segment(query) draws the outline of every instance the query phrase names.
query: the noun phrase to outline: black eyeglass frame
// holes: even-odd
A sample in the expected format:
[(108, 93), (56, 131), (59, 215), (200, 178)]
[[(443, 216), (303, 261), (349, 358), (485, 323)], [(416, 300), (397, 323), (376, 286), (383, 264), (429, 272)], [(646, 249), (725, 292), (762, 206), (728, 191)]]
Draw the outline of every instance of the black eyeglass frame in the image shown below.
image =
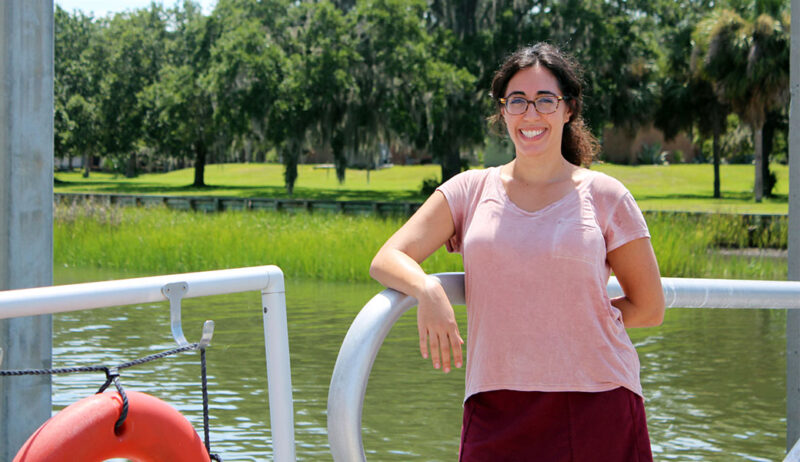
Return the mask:
[[(507, 104), (510, 98), (498, 98), (499, 103), (512, 115), (521, 115), (527, 113), (530, 105), (533, 105), (534, 109), (540, 114), (545, 115), (555, 113), (558, 109), (560, 102), (569, 98), (568, 96), (561, 96), (553, 94), (546, 94), (538, 96), (532, 100), (529, 100), (519, 95), (515, 95), (512, 97), (521, 99), (526, 101), (526, 105), (524, 110), (517, 114), (511, 113)], [(539, 110), (536, 104), (536, 101), (542, 98), (555, 98), (557, 101), (554, 110), (546, 113)]]

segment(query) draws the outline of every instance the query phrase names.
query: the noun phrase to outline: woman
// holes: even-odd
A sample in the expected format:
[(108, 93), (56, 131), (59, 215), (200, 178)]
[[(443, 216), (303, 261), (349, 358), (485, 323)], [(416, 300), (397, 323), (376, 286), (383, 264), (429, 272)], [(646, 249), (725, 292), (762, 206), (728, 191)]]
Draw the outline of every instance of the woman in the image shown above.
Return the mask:
[[(495, 74), (491, 91), (498, 104), (494, 121), (504, 125), (515, 147), (516, 158), (501, 167), (463, 172), (442, 185), (383, 246), (373, 260), (369, 273), (382, 284), (416, 297), (421, 356), (431, 359), (434, 367), (449, 372), (451, 354), (456, 368), (462, 365), (462, 341), (452, 308), (441, 286), (421, 269), (420, 263), (442, 245), (463, 255), (468, 319), (466, 390), (460, 454), (461, 461), (652, 461), (643, 404), (638, 357), (624, 328), (654, 326), (663, 322), (664, 302), (659, 272), (644, 219), (629, 192), (613, 178), (579, 166), (590, 162), (598, 146), (581, 119), (582, 89), (578, 66), (557, 48), (541, 43), (515, 52)], [(626, 295), (609, 300), (605, 285), (612, 270)]]

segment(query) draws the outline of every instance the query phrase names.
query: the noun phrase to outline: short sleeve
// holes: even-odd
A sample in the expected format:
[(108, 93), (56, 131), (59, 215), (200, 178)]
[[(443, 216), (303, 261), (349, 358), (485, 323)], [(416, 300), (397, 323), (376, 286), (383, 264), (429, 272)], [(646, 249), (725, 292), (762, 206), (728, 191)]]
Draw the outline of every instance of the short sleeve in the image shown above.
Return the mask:
[(452, 217), (455, 231), (453, 236), (445, 243), (447, 250), (450, 252), (460, 253), (462, 249), (463, 238), (469, 211), (469, 207), (475, 193), (475, 188), (480, 170), (468, 170), (453, 177), (437, 188), (437, 190), (443, 193), (448, 204)]
[(607, 220), (605, 235), (607, 252), (610, 252), (627, 243), (640, 238), (650, 237), (646, 222), (641, 211), (630, 193), (626, 189), (622, 196), (611, 210)]

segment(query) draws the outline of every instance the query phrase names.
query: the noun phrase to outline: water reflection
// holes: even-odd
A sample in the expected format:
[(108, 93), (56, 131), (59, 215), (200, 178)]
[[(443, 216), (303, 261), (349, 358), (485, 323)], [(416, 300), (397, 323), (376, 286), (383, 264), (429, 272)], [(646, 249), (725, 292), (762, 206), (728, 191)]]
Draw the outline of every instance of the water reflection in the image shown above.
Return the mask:
[[(658, 460), (751, 461), (780, 460), (783, 456), (785, 420), (785, 315), (783, 311), (671, 309), (662, 327), (630, 331), (643, 363), (642, 375), (654, 454)], [(365, 450), (370, 461), (456, 461), (463, 394), (463, 369), (444, 375), (419, 357), (415, 320), (409, 312), (392, 330), (375, 362), (368, 387), (363, 418)], [(248, 293), (184, 300), (183, 327), (189, 341), (198, 340), (203, 320), (214, 319), (217, 327), (208, 358), (212, 450), (221, 454), (227, 462), (271, 459), (265, 359), (259, 294)], [(287, 280), (287, 298), (298, 461), (331, 460), (327, 442), (326, 415), (328, 385), (342, 339), (361, 306), (381, 288), (376, 284), (339, 284)], [(56, 316), (54, 324), (54, 363), (55, 367), (119, 363), (174, 347), (169, 328), (169, 311), (167, 302), (162, 303), (69, 313)], [(199, 430), (202, 426), (199, 353), (189, 352), (122, 371), (126, 388), (150, 392), (179, 408)], [(54, 378), (54, 404), (57, 409), (93, 393), (105, 379), (101, 374), (78, 374)], [(127, 276), (61, 270), (56, 273), (58, 284)], [(457, 310), (462, 333), (466, 334), (464, 308)]]

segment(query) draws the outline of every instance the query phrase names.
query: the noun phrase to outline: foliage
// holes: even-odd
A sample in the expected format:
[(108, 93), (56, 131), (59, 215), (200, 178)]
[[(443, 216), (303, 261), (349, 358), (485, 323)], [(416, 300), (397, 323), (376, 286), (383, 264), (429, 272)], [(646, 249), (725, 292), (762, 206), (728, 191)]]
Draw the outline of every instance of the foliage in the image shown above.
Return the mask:
[(665, 163), (665, 158), (663, 154), (661, 144), (656, 142), (657, 143), (642, 145), (637, 157), (638, 163), (648, 165), (646, 164), (656, 165)]
[(434, 177), (427, 177), (422, 180), (420, 191), (424, 196), (429, 196), (435, 192), (437, 188), (441, 185), (441, 183), (438, 178)]
[(73, 15), (66, 13), (60, 6), (56, 5), (55, 14), (55, 55), (60, 58), (55, 60), (54, 101), (54, 127), (55, 131), (54, 146), (55, 155), (64, 158), (68, 158), (71, 167), (73, 157), (82, 157), (87, 177), (91, 163), (91, 156), (100, 153), (101, 145), (100, 139), (102, 131), (97, 129), (99, 90), (98, 80), (100, 76), (98, 70), (102, 65), (102, 56), (94, 51), (98, 26), (91, 17), (78, 12)]
[[(701, 68), (704, 76), (713, 82), (713, 86), (718, 98), (739, 115), (740, 119), (751, 127), (754, 139), (755, 157), (755, 178), (754, 193), (756, 201), (760, 201), (764, 194), (769, 195), (772, 190), (764, 188), (763, 177), (768, 176), (768, 151), (765, 158), (763, 132), (768, 113), (787, 104), (789, 85), (789, 49), (788, 16), (773, 17), (763, 13), (749, 20), (730, 10), (723, 9), (708, 17), (698, 28), (696, 36), (703, 49), (699, 58), (703, 61)], [(772, 140), (765, 140), (771, 146)]]
[(507, 0), (451, 2), (439, 0), (334, 0), (300, 1), (219, 0), (210, 15), (203, 15), (198, 5), (188, 0), (166, 9), (155, 2), (146, 8), (98, 19), (56, 8), (55, 148), (62, 157), (101, 156), (107, 169), (134, 176), (140, 168), (150, 171), (193, 165), (195, 188), (204, 186), (206, 163), (262, 160), (273, 151), (284, 164), (284, 185), (291, 196), (302, 164), (311, 155), (332, 156), (339, 182), (344, 182), (348, 166), (378, 167), (379, 152), (401, 152), (440, 163), (443, 181), (459, 171), (463, 154), (487, 142), (485, 118), (494, 108), (487, 91), (495, 69), (511, 50), (545, 39), (573, 53), (583, 66), (587, 89), (584, 116), (597, 136), (609, 125), (633, 132), (653, 122), (669, 138), (686, 131), (713, 138), (715, 164), (719, 169), (720, 145), (728, 112), (734, 111), (753, 128), (763, 130), (763, 143), (755, 143), (756, 152), (772, 150), (773, 139), (784, 140), (789, 18), (787, 0), (588, 0)]

